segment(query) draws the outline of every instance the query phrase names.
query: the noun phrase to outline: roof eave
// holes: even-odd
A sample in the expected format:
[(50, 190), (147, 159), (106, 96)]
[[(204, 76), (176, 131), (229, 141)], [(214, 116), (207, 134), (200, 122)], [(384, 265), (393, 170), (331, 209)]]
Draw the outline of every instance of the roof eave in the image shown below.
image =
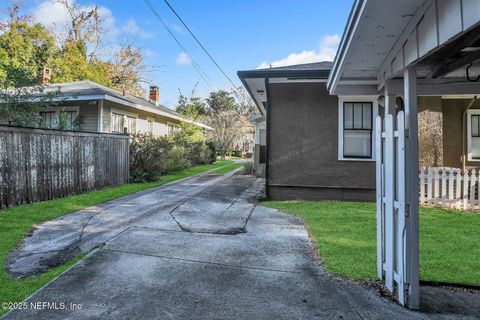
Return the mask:
[(355, 30), (358, 24), (359, 19), (367, 1), (368, 0), (356, 0), (349, 15), (348, 21), (343, 34), (335, 57), (333, 66), (327, 81), (327, 90), (331, 93), (329, 94), (334, 94), (341, 75), (341, 71), (344, 58), (349, 46)]

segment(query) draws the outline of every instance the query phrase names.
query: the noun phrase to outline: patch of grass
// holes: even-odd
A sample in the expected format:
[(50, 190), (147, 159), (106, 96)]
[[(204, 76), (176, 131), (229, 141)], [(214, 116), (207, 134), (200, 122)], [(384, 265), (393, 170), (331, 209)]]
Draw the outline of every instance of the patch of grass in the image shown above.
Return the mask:
[[(263, 205), (296, 215), (304, 219), (309, 228), (309, 233), (315, 240), (322, 260), (327, 270), (331, 273), (354, 279), (376, 279), (376, 231), (375, 204), (369, 203), (318, 201), (266, 201)], [(433, 208), (420, 208), (420, 280), (426, 280), (480, 285), (480, 246), (479, 242), (480, 226), (480, 214)]]
[[(202, 165), (189, 168), (163, 176), (160, 181), (147, 184), (133, 183), (81, 194), (64, 198), (30, 204), (4, 210), (0, 210), (0, 260), (3, 266), (0, 270), (0, 302), (17, 302), (21, 301), (50, 281), (80, 259), (80, 257), (40, 275), (21, 279), (14, 278), (6, 271), (5, 262), (9, 254), (33, 226), (69, 213), (91, 206), (140, 191), (158, 186), (210, 170), (232, 165), (232, 161), (226, 160), (220, 160), (213, 164)], [(0, 315), (9, 311), (0, 309)]]
[(215, 170), (213, 172), (217, 174), (225, 174), (243, 166), (243, 164), (241, 163), (233, 163), (231, 164)]

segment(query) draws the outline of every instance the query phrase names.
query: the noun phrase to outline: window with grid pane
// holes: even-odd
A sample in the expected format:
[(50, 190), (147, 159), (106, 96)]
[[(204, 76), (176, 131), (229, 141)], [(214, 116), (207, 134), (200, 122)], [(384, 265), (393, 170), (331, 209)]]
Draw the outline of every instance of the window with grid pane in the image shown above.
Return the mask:
[(123, 133), (124, 129), (124, 116), (120, 114), (114, 113), (112, 113), (112, 132), (114, 132)]
[(373, 107), (371, 102), (345, 102), (344, 105), (343, 134), (343, 152), (344, 158), (365, 158), (367, 159), (372, 157), (372, 111)]
[(480, 115), (471, 115), (471, 153), (472, 159), (480, 159)]

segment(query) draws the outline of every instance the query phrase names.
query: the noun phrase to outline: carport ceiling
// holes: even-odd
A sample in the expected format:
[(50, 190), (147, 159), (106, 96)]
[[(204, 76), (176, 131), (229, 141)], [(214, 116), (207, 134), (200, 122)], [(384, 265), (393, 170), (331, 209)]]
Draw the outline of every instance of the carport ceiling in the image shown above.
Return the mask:
[[(348, 50), (344, 59), (344, 67), (342, 80), (377, 80), (378, 69), (389, 54), (388, 50), (393, 47), (396, 41), (406, 25), (414, 15), (418, 7), (425, 0), (405, 0), (389, 1), (389, 6), (388, 11), (385, 10), (384, 3), (380, 0), (369, 0), (366, 3), (354, 35), (349, 46), (351, 48), (356, 48), (356, 50)], [(384, 14), (385, 12), (395, 12), (395, 15)]]

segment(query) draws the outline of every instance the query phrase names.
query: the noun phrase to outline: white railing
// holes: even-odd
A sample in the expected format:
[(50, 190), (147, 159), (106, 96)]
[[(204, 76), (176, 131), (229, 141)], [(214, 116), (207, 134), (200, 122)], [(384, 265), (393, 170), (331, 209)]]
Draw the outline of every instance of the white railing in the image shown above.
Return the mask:
[(423, 205), (447, 208), (469, 210), (480, 210), (480, 206), (478, 190), (478, 186), (480, 182), (480, 169), (477, 173), (476, 169), (462, 171), (458, 168), (438, 167), (430, 168), (421, 168), (419, 173), (420, 183), (420, 194), (419, 203)]

